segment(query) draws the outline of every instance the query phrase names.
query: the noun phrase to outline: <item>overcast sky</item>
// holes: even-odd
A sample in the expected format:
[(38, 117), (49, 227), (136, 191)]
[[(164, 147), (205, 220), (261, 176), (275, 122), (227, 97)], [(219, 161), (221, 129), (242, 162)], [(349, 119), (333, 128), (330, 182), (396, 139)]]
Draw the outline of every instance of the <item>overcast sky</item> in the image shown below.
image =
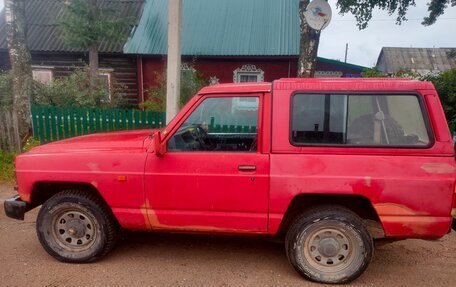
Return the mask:
[(337, 13), (336, 6), (336, 0), (328, 0), (333, 10), (333, 18), (331, 23), (326, 29), (322, 31), (319, 51), (318, 56), (340, 60), (344, 60), (345, 44), (349, 43), (348, 62), (370, 67), (375, 65), (380, 51), (382, 47), (456, 47), (456, 7), (447, 8), (445, 14), (440, 17), (434, 25), (425, 27), (421, 25), (422, 18), (427, 15), (427, 7), (426, 3), (430, 1), (417, 1), (416, 7), (411, 7), (407, 14), (408, 21), (403, 23), (401, 26), (395, 25), (395, 18), (382, 11), (376, 11), (372, 20), (369, 25), (365, 30), (359, 31), (352, 15), (348, 14), (342, 16)]
[[(373, 19), (365, 30), (359, 31), (354, 20), (354, 17), (349, 14), (342, 16), (338, 14), (335, 6), (336, 0), (328, 0), (333, 10), (333, 19), (329, 26), (322, 32), (319, 51), (319, 56), (344, 61), (345, 43), (349, 43), (348, 62), (355, 64), (371, 67), (375, 65), (382, 46), (383, 47), (456, 47), (456, 7), (447, 8), (445, 14), (440, 17), (436, 24), (426, 27), (421, 25), (422, 18), (427, 15), (427, 1), (418, 0), (416, 7), (411, 7), (407, 15), (409, 21), (404, 23), (400, 26), (395, 25), (395, 17), (381, 11), (375, 11)], [(2, 9), (4, 4), (4, 0), (0, 0), (0, 9)]]

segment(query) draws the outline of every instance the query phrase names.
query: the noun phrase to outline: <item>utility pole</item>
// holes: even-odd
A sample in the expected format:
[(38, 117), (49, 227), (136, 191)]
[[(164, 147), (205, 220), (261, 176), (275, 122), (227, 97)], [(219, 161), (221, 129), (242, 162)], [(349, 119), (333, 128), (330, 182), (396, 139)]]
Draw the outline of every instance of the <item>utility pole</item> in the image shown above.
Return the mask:
[(348, 50), (348, 43), (346, 43), (345, 54), (345, 64), (347, 62)]
[(182, 11), (182, 0), (168, 0), (168, 43), (167, 66), (167, 79), (166, 102), (166, 122), (168, 123), (175, 117), (179, 110), (180, 87), (181, 65), (181, 46), (180, 42)]

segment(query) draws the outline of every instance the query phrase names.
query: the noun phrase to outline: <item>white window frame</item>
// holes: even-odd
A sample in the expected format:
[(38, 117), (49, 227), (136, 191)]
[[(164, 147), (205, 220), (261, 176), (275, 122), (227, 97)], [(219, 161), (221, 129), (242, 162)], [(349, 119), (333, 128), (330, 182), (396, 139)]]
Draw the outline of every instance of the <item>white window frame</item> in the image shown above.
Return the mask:
[(98, 75), (101, 76), (107, 76), (108, 84), (108, 99), (105, 101), (107, 102), (111, 102), (112, 100), (112, 75), (113, 69), (99, 69), (98, 71)]
[(241, 76), (254, 76), (258, 77), (256, 82), (263, 82), (264, 80), (264, 71), (251, 64), (246, 64), (248, 65), (244, 65), (240, 68), (237, 68), (237, 69), (233, 71), (233, 82), (236, 83), (241, 83)]
[[(37, 81), (43, 84), (49, 84), (54, 78), (53, 71), (54, 67), (50, 66), (38, 66), (32, 65), (32, 74), (33, 80)], [(38, 74), (45, 74), (48, 78), (48, 80), (46, 81), (41, 80)]]
[(185, 63), (181, 63), (181, 70), (184, 71), (189, 71), (196, 72), (196, 70), (191, 64), (184, 62)]

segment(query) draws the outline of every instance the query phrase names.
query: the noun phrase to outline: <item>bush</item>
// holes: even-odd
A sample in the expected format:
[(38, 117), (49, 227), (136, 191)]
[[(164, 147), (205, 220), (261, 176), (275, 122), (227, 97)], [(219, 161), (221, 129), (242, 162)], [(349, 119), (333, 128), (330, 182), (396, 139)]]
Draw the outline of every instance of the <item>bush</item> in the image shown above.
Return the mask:
[(164, 112), (166, 111), (166, 80), (165, 75), (154, 72), (155, 79), (156, 77), (157, 86), (152, 88), (146, 89), (145, 93), (147, 96), (148, 101), (145, 101), (139, 105), (140, 108), (151, 111)]
[[(115, 107), (124, 106), (126, 103), (123, 97), (124, 87), (117, 87), (117, 85), (111, 84), (111, 90), (108, 89), (105, 82), (101, 79), (97, 79), (92, 87), (90, 84), (88, 69), (79, 69), (69, 76), (67, 77), (55, 79), (48, 84), (45, 84), (34, 82), (34, 86), (32, 98), (32, 102), (35, 104), (57, 106), (91, 107)], [(108, 98), (111, 91), (111, 99)]]
[(376, 67), (372, 67), (374, 68), (368, 68), (363, 70), (361, 74), (362, 78), (385, 78), (389, 77), (394, 78), (407, 78), (421, 80), (423, 76), (419, 73), (414, 71), (402, 70), (401, 70), (396, 73), (390, 75), (385, 73), (381, 71)]
[(375, 67), (364, 70), (362, 73), (362, 77), (367, 78), (392, 77), (399, 78), (408, 78), (425, 81), (429, 81), (433, 83), (439, 95), (446, 117), (448, 124), (452, 130), (452, 132), (455, 132), (456, 124), (456, 69), (452, 69), (435, 74), (422, 75), (414, 71), (400, 71), (392, 75), (387, 75), (379, 70)]
[[(195, 70), (182, 70), (181, 75), (180, 102), (180, 106), (181, 108), (202, 88), (208, 85), (208, 81), (204, 79), (201, 73)], [(166, 77), (162, 74), (155, 73), (155, 77), (157, 78), (157, 86), (150, 88), (145, 91), (148, 96), (148, 100), (140, 104), (140, 107), (146, 110), (164, 112), (166, 111)]]
[[(86, 68), (76, 70), (74, 73), (67, 77), (57, 78), (46, 84), (35, 81), (33, 83), (32, 98), (31, 100), (33, 104), (57, 106), (92, 107), (112, 107), (125, 107), (127, 103), (123, 96), (126, 88), (111, 82), (111, 89), (108, 89), (105, 82), (101, 79), (97, 79), (91, 88), (88, 71)], [(6, 72), (0, 72), (0, 106), (7, 107), (11, 106), (13, 103), (12, 84), (10, 75)], [(111, 99), (108, 98), (111, 92)]]
[(452, 69), (440, 73), (435, 75), (431, 75), (423, 77), (423, 80), (431, 81), (434, 85), (439, 95), (449, 125), (454, 127), (456, 124), (456, 69)]
[(364, 78), (382, 78), (387, 77), (387, 75), (379, 70), (378, 69), (377, 67), (372, 67), (374, 68), (369, 68), (365, 69), (361, 72), (361, 76)]

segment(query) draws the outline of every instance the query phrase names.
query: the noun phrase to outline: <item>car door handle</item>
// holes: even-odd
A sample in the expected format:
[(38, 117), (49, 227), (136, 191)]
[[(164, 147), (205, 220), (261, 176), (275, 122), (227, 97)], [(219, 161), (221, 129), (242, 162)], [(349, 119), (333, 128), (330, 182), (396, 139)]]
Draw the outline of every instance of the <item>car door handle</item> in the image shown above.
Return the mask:
[(256, 171), (256, 166), (254, 165), (239, 165), (238, 168), (239, 171), (244, 172), (251, 172)]

